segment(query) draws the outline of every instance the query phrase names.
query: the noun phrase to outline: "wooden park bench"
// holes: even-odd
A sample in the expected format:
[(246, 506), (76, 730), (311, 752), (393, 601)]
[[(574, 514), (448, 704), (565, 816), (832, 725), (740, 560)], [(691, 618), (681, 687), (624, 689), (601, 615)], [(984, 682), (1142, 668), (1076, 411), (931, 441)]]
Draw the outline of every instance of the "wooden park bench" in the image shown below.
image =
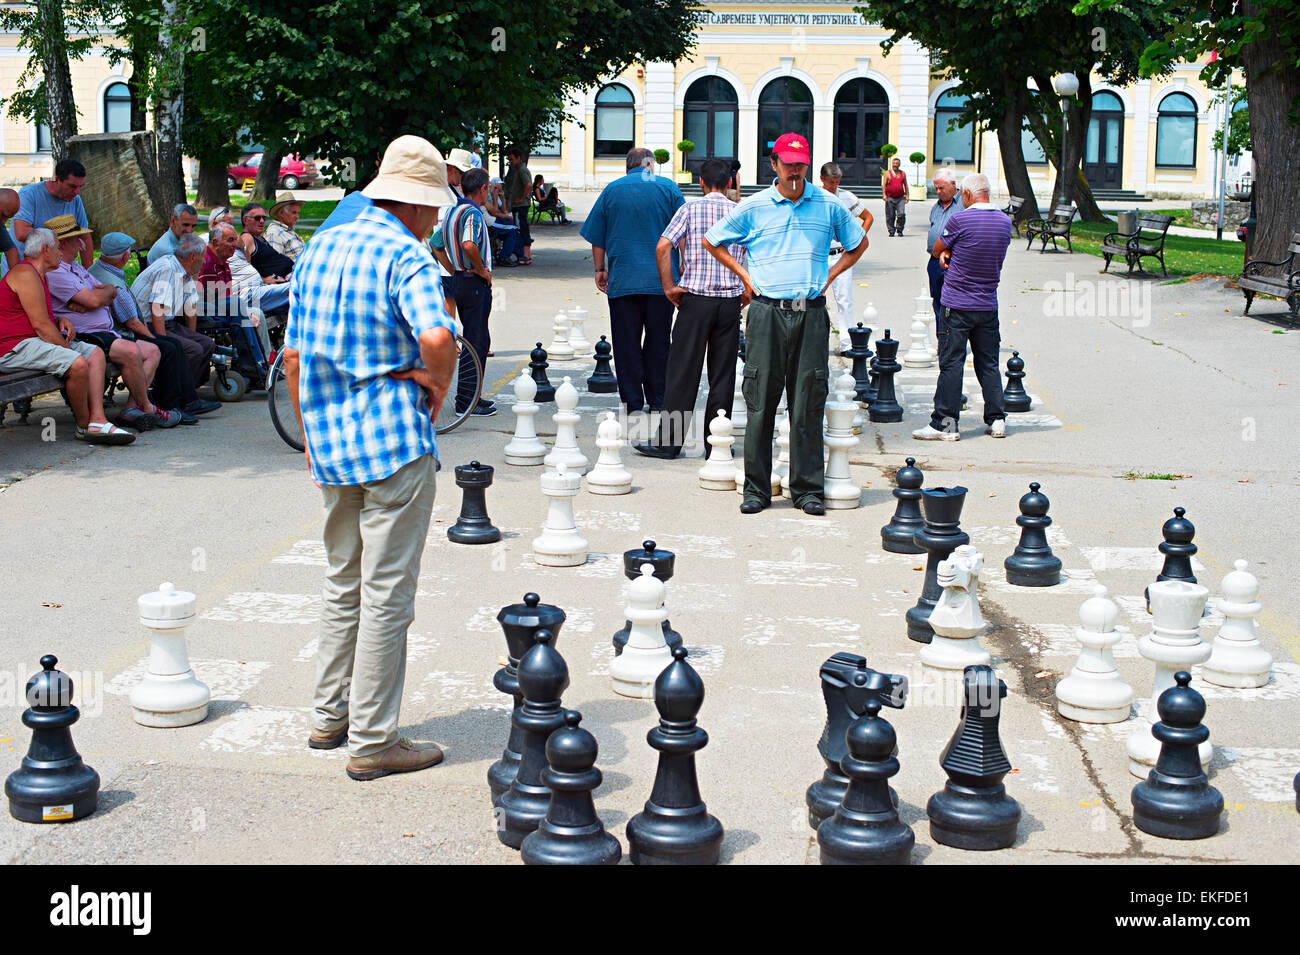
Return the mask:
[(57, 376), (37, 371), (20, 370), (14, 372), (0, 373), (0, 425), (4, 422), (6, 407), (12, 404), (24, 425), (28, 423), (27, 419), (30, 412), (32, 399), (45, 394), (58, 391), (63, 387), (63, 380)]
[(1020, 227), (1016, 217), (1026, 201), (1022, 197), (1011, 195), (1008, 204), (1002, 211), (1011, 218), (1017, 237), (1023, 237), (1020, 231)]
[(1246, 302), (1243, 314), (1248, 314), (1254, 295), (1261, 293), (1278, 297), (1287, 301), (1291, 325), (1300, 317), (1300, 272), (1295, 261), (1300, 253), (1300, 233), (1294, 233), (1287, 257), (1281, 261), (1275, 262), (1254, 259), (1247, 261), (1237, 283), (1244, 293)]
[(1174, 217), (1156, 214), (1143, 214), (1138, 216), (1136, 230), (1132, 233), (1113, 232), (1106, 235), (1100, 247), (1106, 261), (1103, 272), (1107, 271), (1113, 257), (1124, 256), (1130, 274), (1136, 266), (1142, 272), (1140, 262), (1143, 257), (1155, 257), (1160, 261), (1163, 275), (1167, 276), (1164, 255), (1164, 246), (1170, 224), (1174, 221)]
[(1072, 253), (1071, 230), (1072, 222), (1078, 211), (1073, 205), (1060, 204), (1055, 206), (1049, 218), (1035, 218), (1026, 225), (1026, 233), (1029, 243), (1026, 250), (1030, 249), (1035, 238), (1041, 238), (1041, 252), (1045, 252), (1046, 242), (1050, 237), (1055, 251), (1060, 251), (1056, 240), (1063, 237), (1067, 242), (1068, 251)]

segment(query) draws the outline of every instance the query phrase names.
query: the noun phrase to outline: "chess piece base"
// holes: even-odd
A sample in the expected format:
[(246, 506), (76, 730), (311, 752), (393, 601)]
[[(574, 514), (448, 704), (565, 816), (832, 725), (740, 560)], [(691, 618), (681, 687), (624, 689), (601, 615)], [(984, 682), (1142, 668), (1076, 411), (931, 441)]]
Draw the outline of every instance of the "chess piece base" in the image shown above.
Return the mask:
[(500, 842), (518, 850), (527, 836), (536, 830), (545, 819), (551, 796), (550, 788), (543, 786), (520, 786), (516, 781), (507, 792), (502, 795), (496, 804), (497, 834)]
[(1032, 400), (1027, 394), (1020, 396), (1009, 396), (1004, 394), (1004, 411), (1011, 413), (1021, 413), (1030, 411), (1032, 407)]
[(718, 864), (724, 832), (719, 820), (707, 813), (704, 802), (688, 809), (664, 809), (648, 801), (643, 811), (629, 820), (627, 827), (630, 859), (634, 865), (714, 865)]
[(947, 671), (954, 671), (959, 676), (967, 666), (989, 665), (991, 661), (991, 655), (980, 646), (976, 637), (962, 638), (952, 638), (935, 634), (930, 642), (920, 650), (919, 655), (923, 664), (930, 668)]
[(134, 720), (140, 725), (163, 728), (174, 728), (202, 722), (206, 718), (211, 695), (208, 687), (196, 679), (192, 669), (182, 673), (167, 675), (147, 674), (143, 681), (131, 690), (130, 697)]
[(1070, 703), (1060, 698), (1060, 691), (1058, 686), (1057, 710), (1061, 716), (1076, 722), (1091, 724), (1104, 724), (1124, 722), (1129, 719), (1131, 712), (1131, 701), (1119, 705), (1107, 707)]
[(859, 507), (861, 502), (861, 489), (849, 479), (829, 479), (824, 482), (823, 500), (827, 509), (854, 509)]
[(1148, 779), (1135, 787), (1131, 795), (1134, 825), (1142, 831), (1163, 838), (1188, 840), (1206, 838), (1216, 835), (1220, 828), (1224, 802), (1218, 790), (1201, 782), (1202, 792), (1194, 791), (1194, 781), (1171, 779), (1156, 771), (1152, 771)]
[(1233, 688), (1259, 688), (1268, 684), (1273, 663), (1272, 656), (1257, 642), (1244, 644), (1215, 637), (1211, 657), (1202, 667), (1201, 677), (1205, 682), (1218, 686)]
[(504, 460), (506, 464), (521, 466), (538, 466), (543, 464), (547, 449), (539, 441), (536, 448), (523, 448), (515, 449), (507, 446), (504, 453)]
[(1030, 587), (1047, 587), (1059, 584), (1061, 577), (1062, 561), (1054, 556), (1044, 558), (1032, 555), (1013, 554), (1004, 561), (1005, 577), (1007, 583), (1017, 586)]
[(521, 858), (525, 865), (616, 865), (621, 858), (622, 850), (617, 838), (606, 832), (600, 823), (581, 827), (559, 826), (543, 820), (535, 831), (525, 838), (521, 845)]
[(485, 519), (480, 521), (472, 520), (459, 521), (447, 530), (447, 536), (450, 541), (461, 544), (483, 544), (496, 542), (501, 539), (501, 531)]
[(882, 549), (890, 553), (909, 554), (922, 554), (926, 553), (925, 549), (916, 545), (914, 541), (914, 534), (916, 529), (923, 525), (912, 527), (903, 526), (897, 529), (892, 525), (888, 525), (881, 530), (882, 542)]
[(588, 493), (599, 495), (621, 495), (630, 493), (632, 488), (632, 481), (629, 473), (625, 481), (621, 481), (617, 483), (600, 483), (588, 476), (587, 487)]
[(559, 545), (552, 539), (544, 543), (547, 550), (543, 550), (539, 539), (534, 539), (533, 550), (533, 557), (535, 562), (541, 566), (564, 567), (585, 565), (588, 554), (586, 540), (576, 537), (571, 548), (566, 548)]
[(612, 662), (609, 669), (613, 691), (620, 696), (642, 699), (654, 699), (654, 681), (674, 661), (667, 644), (654, 648), (627, 646)]
[(501, 798), (508, 790), (517, 776), (520, 758), (520, 754), (506, 750), (500, 759), (491, 765), (487, 773), (487, 778), (491, 794), (491, 801), (493, 806), (499, 805)]
[(1100, 724), (1123, 722), (1130, 718), (1133, 690), (1115, 671), (1105, 675), (1072, 672), (1057, 684), (1056, 693), (1058, 714), (1077, 723)]
[(965, 787), (949, 781), (942, 790), (931, 797), (927, 804), (931, 837), (938, 843), (956, 848), (978, 851), (988, 851), (1011, 847), (1015, 841), (1021, 810), (1017, 802), (1006, 794), (1004, 784), (988, 787)]
[(820, 848), (821, 865), (904, 865), (909, 863), (916, 838), (910, 828), (899, 820), (896, 812), (866, 813), (850, 812), (841, 808), (818, 828), (817, 840)]
[(716, 474), (699, 473), (699, 486), (706, 490), (729, 491), (735, 491), (735, 474), (734, 469), (728, 461), (725, 474), (720, 467)]
[[(934, 634), (929, 625), (929, 616), (933, 608), (933, 602), (928, 602), (929, 606), (919, 606), (909, 609), (906, 614), (907, 634), (909, 639), (919, 643), (928, 644), (933, 640)], [(921, 603), (926, 603), (925, 598), (921, 598)]]
[(17, 820), (36, 824), (70, 822), (95, 813), (100, 780), (96, 771), (82, 762), (78, 756), (70, 760), (39, 762), (24, 758), (22, 766), (8, 777), (5, 784), (5, 794), (9, 801), (10, 814)]

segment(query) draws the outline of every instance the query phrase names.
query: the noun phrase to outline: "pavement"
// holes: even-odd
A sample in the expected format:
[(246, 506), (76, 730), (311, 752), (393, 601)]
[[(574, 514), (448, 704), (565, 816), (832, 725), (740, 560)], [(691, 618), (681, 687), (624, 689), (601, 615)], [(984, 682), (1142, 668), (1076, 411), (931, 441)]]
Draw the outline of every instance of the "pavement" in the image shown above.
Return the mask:
[[(1010, 247), (1000, 292), (1004, 363), (1014, 347), (1025, 360), (1032, 411), (1010, 417), (1006, 441), (983, 436), (978, 385), (968, 369), (960, 443), (919, 443), (909, 433), (927, 421), (935, 370), (911, 369), (899, 377), (904, 422), (865, 425), (851, 459), (863, 506), (809, 518), (782, 501), (754, 517), (738, 514), (739, 494), (699, 488), (700, 445), (671, 463), (622, 453), (635, 485), (627, 496), (578, 495), (575, 514), (590, 554), (581, 568), (539, 568), (530, 553), (546, 511), (537, 469), (504, 465), (502, 450), (514, 427), (512, 382), (559, 308), (586, 307), (588, 338), (608, 333), (608, 305), (592, 286), (590, 250), (572, 225), (536, 226), (535, 265), (498, 273), (486, 387), (504, 409), (440, 439), (442, 470), (409, 640), (402, 733), (445, 746), (448, 759), (434, 770), (358, 784), (344, 776), (345, 752), (307, 749), (323, 556), (320, 499), (300, 461), (273, 432), (260, 392), (204, 418), (199, 427), (144, 434), (129, 448), (93, 448), (72, 440), (72, 418), (57, 398), (38, 400), (27, 427), (10, 415), (0, 430), (0, 563), (6, 568), (6, 625), (0, 633), (0, 774), (13, 771), (27, 748), (22, 687), (47, 652), (77, 683), (76, 747), (103, 779), (98, 812), (71, 825), (43, 827), (0, 818), (0, 861), (86, 863), (518, 862), (496, 839), (485, 774), (508, 736), (508, 701), (490, 683), (506, 649), (495, 613), (532, 589), (569, 615), (557, 643), (571, 670), (565, 702), (600, 743), (598, 812), (626, 847), (625, 824), (650, 795), (657, 758), (644, 739), (657, 720), (653, 705), (612, 694), (610, 637), (625, 621), (621, 553), (649, 537), (678, 555), (666, 602), (708, 690), (699, 720), (711, 739), (697, 759), (702, 795), (725, 828), (724, 862), (815, 863), (818, 846), (805, 818), (804, 791), (824, 770), (816, 746), (825, 718), (817, 669), (835, 651), (862, 653), (876, 670), (909, 676), (913, 690), (905, 709), (884, 711), (897, 732), (901, 772), (892, 779), (921, 864), (1048, 863), (1296, 863), (1293, 776), (1300, 767), (1300, 606), (1290, 599), (1299, 495), (1294, 448), (1299, 333), (1286, 330), (1282, 303), (1262, 301), (1243, 319), (1241, 294), (1216, 280), (1177, 283), (1100, 274), (1100, 258)], [(1240, 557), (1261, 580), (1259, 635), (1276, 661), (1268, 687), (1227, 691), (1201, 682), (1214, 752), (1209, 772), (1228, 809), (1219, 835), (1189, 843), (1147, 836), (1133, 826), (1124, 742), (1136, 722), (1088, 727), (1058, 717), (1052, 688), (1074, 663), (1079, 606), (1100, 583), (1123, 608), (1115, 663), (1147, 713), (1153, 666), (1137, 654), (1136, 639), (1151, 631), (1141, 594), (1160, 568), (1160, 525), (1181, 505), (1197, 527), (1195, 573), (1212, 592)], [(982, 643), (1008, 687), (1000, 733), (1013, 769), (1004, 782), (1024, 810), (1015, 846), (991, 856), (939, 846), (929, 835), (924, 805), (945, 781), (938, 759), (961, 714), (955, 683), (922, 666), (902, 616), (920, 595), (923, 559), (881, 551), (879, 529), (893, 514), (892, 474), (913, 455), (927, 485), (969, 487), (961, 525), (984, 555)], [(198, 616), (186, 633), (193, 668), (214, 692), (208, 719), (189, 728), (152, 730), (133, 723), (127, 695), (142, 674), (150, 647), (135, 601), (165, 580), (198, 595)], [(855, 310), (872, 303), (905, 352), (925, 263), (919, 214), (899, 239), (873, 228), (870, 250), (855, 271)], [(1051, 542), (1066, 571), (1058, 587), (1031, 590), (1006, 584), (1001, 565), (1016, 543), (1017, 501), (1032, 480), (1051, 498)], [(504, 540), (481, 548), (451, 544), (445, 534), (461, 504), (449, 468), (476, 459), (497, 468), (487, 507)], [(569, 376), (581, 391), (579, 444), (594, 461), (597, 414), (617, 408), (615, 396), (586, 394), (592, 361), (552, 362), (551, 381)], [(579, 221), (595, 196), (565, 196)], [(1212, 641), (1222, 617), (1212, 612), (1200, 632)], [(537, 419), (545, 440), (554, 434), (548, 410)]]

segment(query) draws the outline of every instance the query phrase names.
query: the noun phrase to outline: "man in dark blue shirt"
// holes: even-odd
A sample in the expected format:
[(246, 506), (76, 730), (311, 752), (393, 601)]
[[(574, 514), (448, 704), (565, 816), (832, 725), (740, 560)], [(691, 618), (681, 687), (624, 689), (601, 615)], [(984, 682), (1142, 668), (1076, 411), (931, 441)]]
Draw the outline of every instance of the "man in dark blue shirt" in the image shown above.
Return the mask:
[[(596, 288), (609, 296), (613, 355), (620, 396), (629, 414), (647, 407), (654, 412), (661, 409), (664, 397), (673, 305), (664, 294), (656, 264), (655, 251), (658, 240), (675, 212), (685, 201), (679, 187), (669, 179), (653, 174), (653, 154), (643, 147), (630, 150), (626, 162), (627, 174), (604, 188), (583, 225), (580, 235), (592, 245)], [(674, 264), (672, 281), (677, 282), (678, 272)]]

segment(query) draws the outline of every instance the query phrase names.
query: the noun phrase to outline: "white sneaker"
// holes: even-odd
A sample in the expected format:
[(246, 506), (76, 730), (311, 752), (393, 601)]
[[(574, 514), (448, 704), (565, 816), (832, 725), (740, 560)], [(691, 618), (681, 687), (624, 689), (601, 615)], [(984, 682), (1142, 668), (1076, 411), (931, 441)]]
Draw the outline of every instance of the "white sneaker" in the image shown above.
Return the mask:
[(1004, 438), (1007, 436), (1005, 419), (997, 419), (985, 428), (985, 434), (995, 438)]
[(922, 440), (956, 441), (960, 440), (960, 434), (956, 431), (940, 431), (927, 424), (924, 428), (912, 431), (913, 439)]

